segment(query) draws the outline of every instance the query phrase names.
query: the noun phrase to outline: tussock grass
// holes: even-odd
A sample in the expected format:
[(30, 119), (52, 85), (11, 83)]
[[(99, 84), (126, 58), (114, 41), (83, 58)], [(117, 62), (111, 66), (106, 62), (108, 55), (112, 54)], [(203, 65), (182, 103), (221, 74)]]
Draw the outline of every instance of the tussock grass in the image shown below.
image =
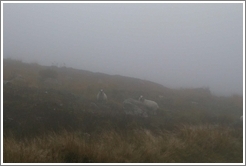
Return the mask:
[(242, 154), (243, 148), (242, 141), (242, 137), (236, 137), (234, 134), (236, 129), (230, 129), (223, 127), (208, 125), (192, 126), (194, 125), (181, 125), (176, 128), (175, 132), (161, 131), (157, 134), (152, 133), (150, 130), (143, 129), (135, 130), (129, 130), (121, 132), (117, 132), (113, 130), (104, 131), (99, 134), (97, 133), (91, 134), (78, 132), (69, 132), (65, 130), (59, 133), (52, 133), (35, 138), (18, 141), (12, 137), (4, 137), (4, 163), (27, 163), (31, 162), (35, 163), (39, 162), (78, 163), (194, 163), (225, 163), (229, 162), (233, 163), (242, 162), (243, 158)]
[(185, 162), (211, 162), (215, 159), (222, 163), (225, 162), (232, 161), (230, 162), (242, 161), (243, 156), (242, 155), (243, 147), (242, 140), (242, 136), (235, 135), (235, 129), (214, 125), (200, 125), (196, 126), (192, 125), (183, 125), (179, 127), (179, 132), (177, 136), (178, 138), (183, 139), (186, 146), (186, 150), (180, 153), (183, 157), (181, 158), (185, 159)]

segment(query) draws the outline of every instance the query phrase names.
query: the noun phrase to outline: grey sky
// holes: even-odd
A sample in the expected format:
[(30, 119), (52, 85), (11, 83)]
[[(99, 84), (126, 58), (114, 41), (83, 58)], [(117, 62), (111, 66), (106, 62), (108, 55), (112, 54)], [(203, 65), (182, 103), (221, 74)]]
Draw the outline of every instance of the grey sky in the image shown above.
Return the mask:
[(171, 88), (184, 88), (209, 87), (211, 91), (220, 94), (229, 94), (234, 93), (243, 94), (243, 3), (178, 3), (172, 4), (168, 3), (114, 4), (88, 4), (82, 3), (72, 4), (30, 4), (3, 4), (3, 58), (11, 57), (27, 62), (36, 62), (40, 64), (49, 65), (56, 63), (70, 67), (115, 75), (115, 74), (149, 80)]

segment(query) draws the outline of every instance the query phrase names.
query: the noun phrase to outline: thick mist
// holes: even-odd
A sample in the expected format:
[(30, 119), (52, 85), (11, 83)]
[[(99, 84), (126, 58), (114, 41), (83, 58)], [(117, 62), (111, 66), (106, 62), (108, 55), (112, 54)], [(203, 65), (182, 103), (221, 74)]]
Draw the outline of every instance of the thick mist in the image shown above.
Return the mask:
[(159, 83), (170, 88), (186, 88), (209, 87), (212, 92), (220, 95), (243, 94), (243, 3), (125, 3), (36, 3), (3, 3), (3, 58), (19, 59), (25, 62), (72, 67), (97, 72), (134, 77)]

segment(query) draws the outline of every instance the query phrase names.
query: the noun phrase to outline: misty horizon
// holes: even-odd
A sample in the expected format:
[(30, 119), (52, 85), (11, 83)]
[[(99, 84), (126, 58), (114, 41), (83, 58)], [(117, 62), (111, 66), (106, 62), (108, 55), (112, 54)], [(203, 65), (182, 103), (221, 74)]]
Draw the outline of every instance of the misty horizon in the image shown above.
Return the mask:
[(169, 88), (198, 88), (205, 87), (210, 89), (212, 93), (222, 95), (243, 94), (243, 3), (174, 3), (147, 4), (143, 3), (136, 4), (128, 3), (117, 4), (111, 3), (100, 3), (96, 4), (84, 3), (55, 4), (15, 3), (3, 3), (3, 58), (11, 58), (30, 63), (36, 63), (47, 66), (56, 65), (112, 75), (118, 75), (137, 78), (158, 83)]

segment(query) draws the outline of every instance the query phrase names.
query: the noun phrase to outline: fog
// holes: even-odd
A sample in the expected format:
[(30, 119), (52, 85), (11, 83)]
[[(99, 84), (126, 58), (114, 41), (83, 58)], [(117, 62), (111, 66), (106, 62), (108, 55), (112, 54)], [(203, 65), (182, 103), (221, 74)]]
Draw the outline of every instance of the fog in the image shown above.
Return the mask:
[(3, 58), (11, 58), (33, 63), (38, 63), (42, 65), (52, 65), (52, 64), (114, 75), (128, 76), (156, 82), (170, 88), (189, 88), (208, 87), (213, 93), (221, 95), (243, 94), (243, 3), (171, 3), (95, 3), (91, 4), (85, 3), (21, 3), (3, 3)]

